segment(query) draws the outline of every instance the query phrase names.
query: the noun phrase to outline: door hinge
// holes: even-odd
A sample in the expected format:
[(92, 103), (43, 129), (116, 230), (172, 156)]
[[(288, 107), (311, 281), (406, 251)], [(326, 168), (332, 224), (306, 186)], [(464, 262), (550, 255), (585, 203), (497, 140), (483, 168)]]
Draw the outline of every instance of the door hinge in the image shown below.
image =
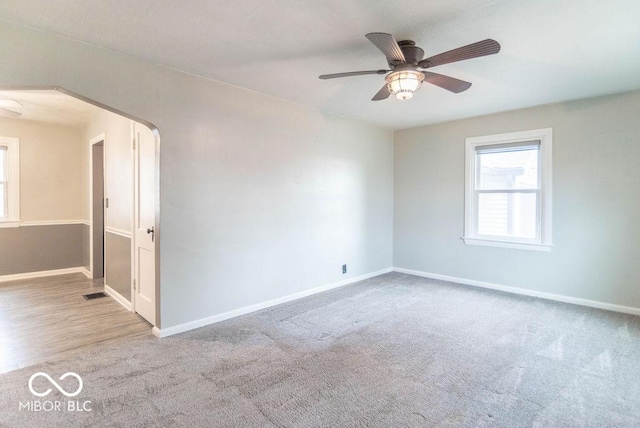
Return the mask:
[(132, 142), (133, 150), (137, 149), (136, 148), (136, 143), (135, 138)]
[(133, 289), (136, 290), (136, 281), (134, 278), (133, 283)]

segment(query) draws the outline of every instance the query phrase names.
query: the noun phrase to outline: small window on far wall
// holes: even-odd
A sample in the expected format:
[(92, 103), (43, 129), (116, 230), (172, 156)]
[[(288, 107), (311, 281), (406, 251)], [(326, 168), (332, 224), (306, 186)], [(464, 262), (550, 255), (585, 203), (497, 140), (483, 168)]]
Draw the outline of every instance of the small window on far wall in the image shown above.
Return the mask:
[(0, 137), (0, 227), (9, 227), (18, 226), (20, 221), (19, 177), (19, 140), (16, 138)]
[(552, 128), (469, 138), (466, 139), (465, 230), (464, 242), (468, 244), (494, 246), (542, 251), (551, 251), (551, 218), (552, 214), (551, 179)]

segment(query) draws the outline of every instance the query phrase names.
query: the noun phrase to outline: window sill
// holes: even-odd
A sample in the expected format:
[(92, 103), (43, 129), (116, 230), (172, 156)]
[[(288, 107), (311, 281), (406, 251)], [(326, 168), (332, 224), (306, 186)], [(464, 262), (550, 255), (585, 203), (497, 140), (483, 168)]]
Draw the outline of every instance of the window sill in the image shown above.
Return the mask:
[(474, 238), (462, 237), (464, 243), (468, 245), (476, 245), (498, 247), (525, 250), (545, 252), (550, 252), (553, 245), (549, 244), (531, 243), (496, 240), (479, 238)]
[(0, 220), (0, 228), (15, 228), (20, 226), (21, 222), (20, 220)]

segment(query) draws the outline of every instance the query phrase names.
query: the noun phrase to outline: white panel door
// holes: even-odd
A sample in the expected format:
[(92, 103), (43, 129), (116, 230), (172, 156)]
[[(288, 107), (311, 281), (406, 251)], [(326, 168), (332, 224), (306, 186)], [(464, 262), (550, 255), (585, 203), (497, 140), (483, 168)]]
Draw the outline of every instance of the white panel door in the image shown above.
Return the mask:
[(156, 325), (155, 315), (156, 299), (155, 270), (155, 145), (155, 139), (151, 131), (146, 127), (135, 122), (133, 126), (134, 140), (134, 260), (134, 310), (152, 324)]

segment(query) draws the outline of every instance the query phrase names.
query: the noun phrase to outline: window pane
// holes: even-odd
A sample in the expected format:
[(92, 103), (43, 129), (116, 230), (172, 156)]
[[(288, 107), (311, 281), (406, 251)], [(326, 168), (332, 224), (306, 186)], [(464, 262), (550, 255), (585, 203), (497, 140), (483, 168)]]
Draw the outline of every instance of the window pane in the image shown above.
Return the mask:
[(6, 183), (0, 183), (0, 218), (2, 218), (6, 217)]
[(477, 153), (478, 189), (483, 190), (522, 189), (538, 189), (538, 162), (539, 146), (532, 146), (523, 148), (507, 149), (503, 151), (498, 151), (486, 153), (481, 152)]
[(532, 239), (536, 238), (537, 200), (537, 193), (479, 193), (478, 214), (478, 235), (506, 237)]
[(7, 160), (6, 162), (7, 156), (6, 157), (7, 151), (6, 147), (2, 146), (0, 146), (0, 180), (4, 182), (7, 178), (6, 179)]

